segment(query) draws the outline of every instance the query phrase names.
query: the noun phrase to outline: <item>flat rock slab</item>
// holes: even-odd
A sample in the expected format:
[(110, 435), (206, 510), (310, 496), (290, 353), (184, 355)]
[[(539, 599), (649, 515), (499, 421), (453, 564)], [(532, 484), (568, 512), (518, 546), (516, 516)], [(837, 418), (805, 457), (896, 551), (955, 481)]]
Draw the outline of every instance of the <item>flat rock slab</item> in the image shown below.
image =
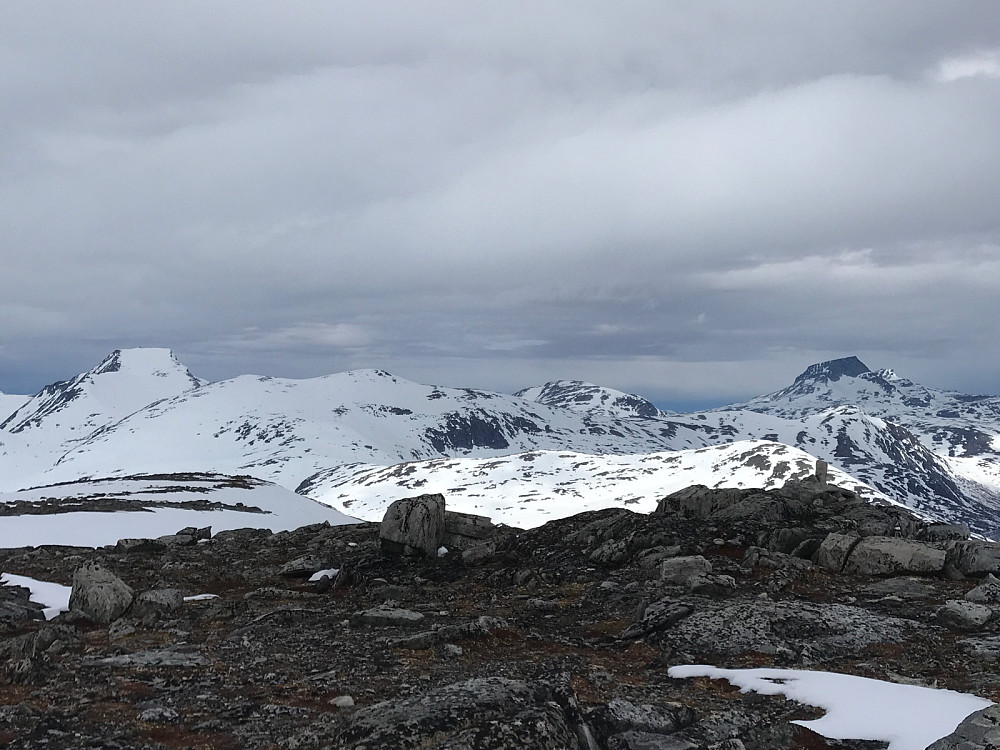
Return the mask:
[(420, 627), (426, 617), (421, 613), (406, 609), (389, 607), (377, 607), (372, 609), (355, 612), (350, 619), (352, 625), (392, 626), (410, 627)]
[(802, 653), (812, 661), (818, 662), (860, 650), (879, 643), (897, 643), (919, 625), (912, 621), (880, 615), (861, 608), (842, 604), (758, 599), (750, 602), (736, 602), (713, 607), (703, 606), (664, 632), (649, 636), (681, 651), (711, 655), (734, 656), (750, 652), (773, 654), (786, 649), (796, 653), (804, 642)]
[(860, 575), (932, 574), (941, 572), (945, 568), (946, 556), (945, 551), (929, 544), (890, 537), (871, 536), (863, 538), (852, 548), (844, 568), (845, 572)]
[(150, 650), (129, 654), (123, 654), (87, 660), (84, 663), (108, 666), (123, 667), (200, 667), (209, 666), (212, 662), (198, 652), (183, 651), (175, 649), (167, 648)]

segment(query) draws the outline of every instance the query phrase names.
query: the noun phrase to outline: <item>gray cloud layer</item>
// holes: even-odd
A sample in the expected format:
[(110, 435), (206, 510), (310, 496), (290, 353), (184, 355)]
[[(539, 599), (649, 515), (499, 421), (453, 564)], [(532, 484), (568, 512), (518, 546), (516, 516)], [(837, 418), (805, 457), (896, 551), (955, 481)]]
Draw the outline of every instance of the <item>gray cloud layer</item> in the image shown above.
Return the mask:
[(381, 366), (413, 379), (511, 390), (552, 377), (580, 377), (670, 400), (726, 399), (779, 387), (812, 360), (853, 353), (934, 385), (996, 392), (1000, 234), (996, 209), (1000, 153), (1000, 17), (993, 2), (631, 2), (463, 3), (421, 2), (304, 5), (234, 2), (0, 3), (0, 227), (0, 390), (29, 390), (89, 366), (116, 345), (170, 345), (199, 374), (215, 379), (249, 371), (300, 377), (360, 366)]

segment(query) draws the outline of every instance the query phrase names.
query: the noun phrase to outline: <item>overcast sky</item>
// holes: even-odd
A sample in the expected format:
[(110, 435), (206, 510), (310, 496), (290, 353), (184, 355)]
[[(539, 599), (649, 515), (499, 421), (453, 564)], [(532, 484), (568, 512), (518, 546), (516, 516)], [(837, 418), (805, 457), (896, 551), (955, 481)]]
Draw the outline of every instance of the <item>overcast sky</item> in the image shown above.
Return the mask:
[(90, 368), (117, 346), (167, 346), (198, 375), (215, 380), (247, 372), (302, 378), (358, 367), (382, 367), (410, 380), (511, 391), (556, 378), (584, 379), (647, 395), (663, 405), (724, 403), (781, 387), (812, 362), (851, 354), (929, 385), (1000, 394), (1000, 8), (994, 0), (934, 2), (915, 0), (609, 2), (236, 2), (0, 2), (0, 391), (27, 392)]

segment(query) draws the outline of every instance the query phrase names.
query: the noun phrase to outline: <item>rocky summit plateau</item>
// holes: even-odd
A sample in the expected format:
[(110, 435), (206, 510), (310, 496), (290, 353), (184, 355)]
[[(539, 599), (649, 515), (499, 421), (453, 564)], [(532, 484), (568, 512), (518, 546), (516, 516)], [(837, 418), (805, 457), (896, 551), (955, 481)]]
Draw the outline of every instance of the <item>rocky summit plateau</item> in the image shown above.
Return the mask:
[[(99, 547), (39, 546), (0, 550), (0, 569), (9, 574), (63, 584), (73, 591), (66, 610), (47, 620), (22, 587), (1, 587), (0, 743), (9, 748), (403, 749), (762, 750), (890, 747), (891, 739), (832, 739), (813, 732), (807, 722), (823, 715), (822, 709), (776, 695), (740, 692), (724, 680), (671, 676), (678, 667), (791, 668), (872, 678), (909, 691), (919, 686), (972, 693), (986, 700), (921, 745), (940, 750), (975, 750), (1000, 746), (997, 710), (988, 705), (1000, 692), (1000, 545), (970, 535), (967, 525), (929, 521), (897, 505), (873, 503), (829, 482), (822, 462), (814, 475), (770, 489), (692, 486), (659, 498), (650, 513), (614, 508), (583, 512), (523, 530), (451, 508), (447, 497), (432, 493), (396, 500), (378, 523), (313, 524), (289, 530), (188, 528), (160, 538), (130, 538)], [(912, 712), (897, 719), (900, 724), (921, 723)]]

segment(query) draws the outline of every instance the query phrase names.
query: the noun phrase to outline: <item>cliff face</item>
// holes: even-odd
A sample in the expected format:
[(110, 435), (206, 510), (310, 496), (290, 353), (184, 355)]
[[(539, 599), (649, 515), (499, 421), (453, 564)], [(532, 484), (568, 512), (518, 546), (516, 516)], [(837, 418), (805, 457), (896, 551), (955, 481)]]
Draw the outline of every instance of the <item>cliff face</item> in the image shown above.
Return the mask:
[(822, 713), (778, 696), (745, 696), (712, 679), (671, 679), (668, 669), (682, 664), (818, 669), (1000, 697), (994, 674), (1000, 648), (994, 613), (1000, 585), (985, 575), (1000, 568), (1000, 545), (968, 539), (965, 528), (924, 522), (900, 508), (873, 505), (831, 485), (805, 480), (771, 490), (689, 488), (663, 499), (650, 515), (612, 509), (580, 514), (525, 531), (498, 525), (435, 556), (385, 556), (378, 524), (314, 525), (277, 533), (247, 529), (210, 534), (204, 529), (95, 549), (46, 547), (0, 550), (3, 571), (70, 586), (77, 571), (105, 571), (122, 580), (125, 611), (106, 625), (79, 609), (44, 622), (19, 590), (6, 586), (0, 693), (7, 696), (0, 733), (8, 747), (249, 748), (715, 748), (719, 750), (886, 746), (872, 742), (826, 740), (791, 722)]

